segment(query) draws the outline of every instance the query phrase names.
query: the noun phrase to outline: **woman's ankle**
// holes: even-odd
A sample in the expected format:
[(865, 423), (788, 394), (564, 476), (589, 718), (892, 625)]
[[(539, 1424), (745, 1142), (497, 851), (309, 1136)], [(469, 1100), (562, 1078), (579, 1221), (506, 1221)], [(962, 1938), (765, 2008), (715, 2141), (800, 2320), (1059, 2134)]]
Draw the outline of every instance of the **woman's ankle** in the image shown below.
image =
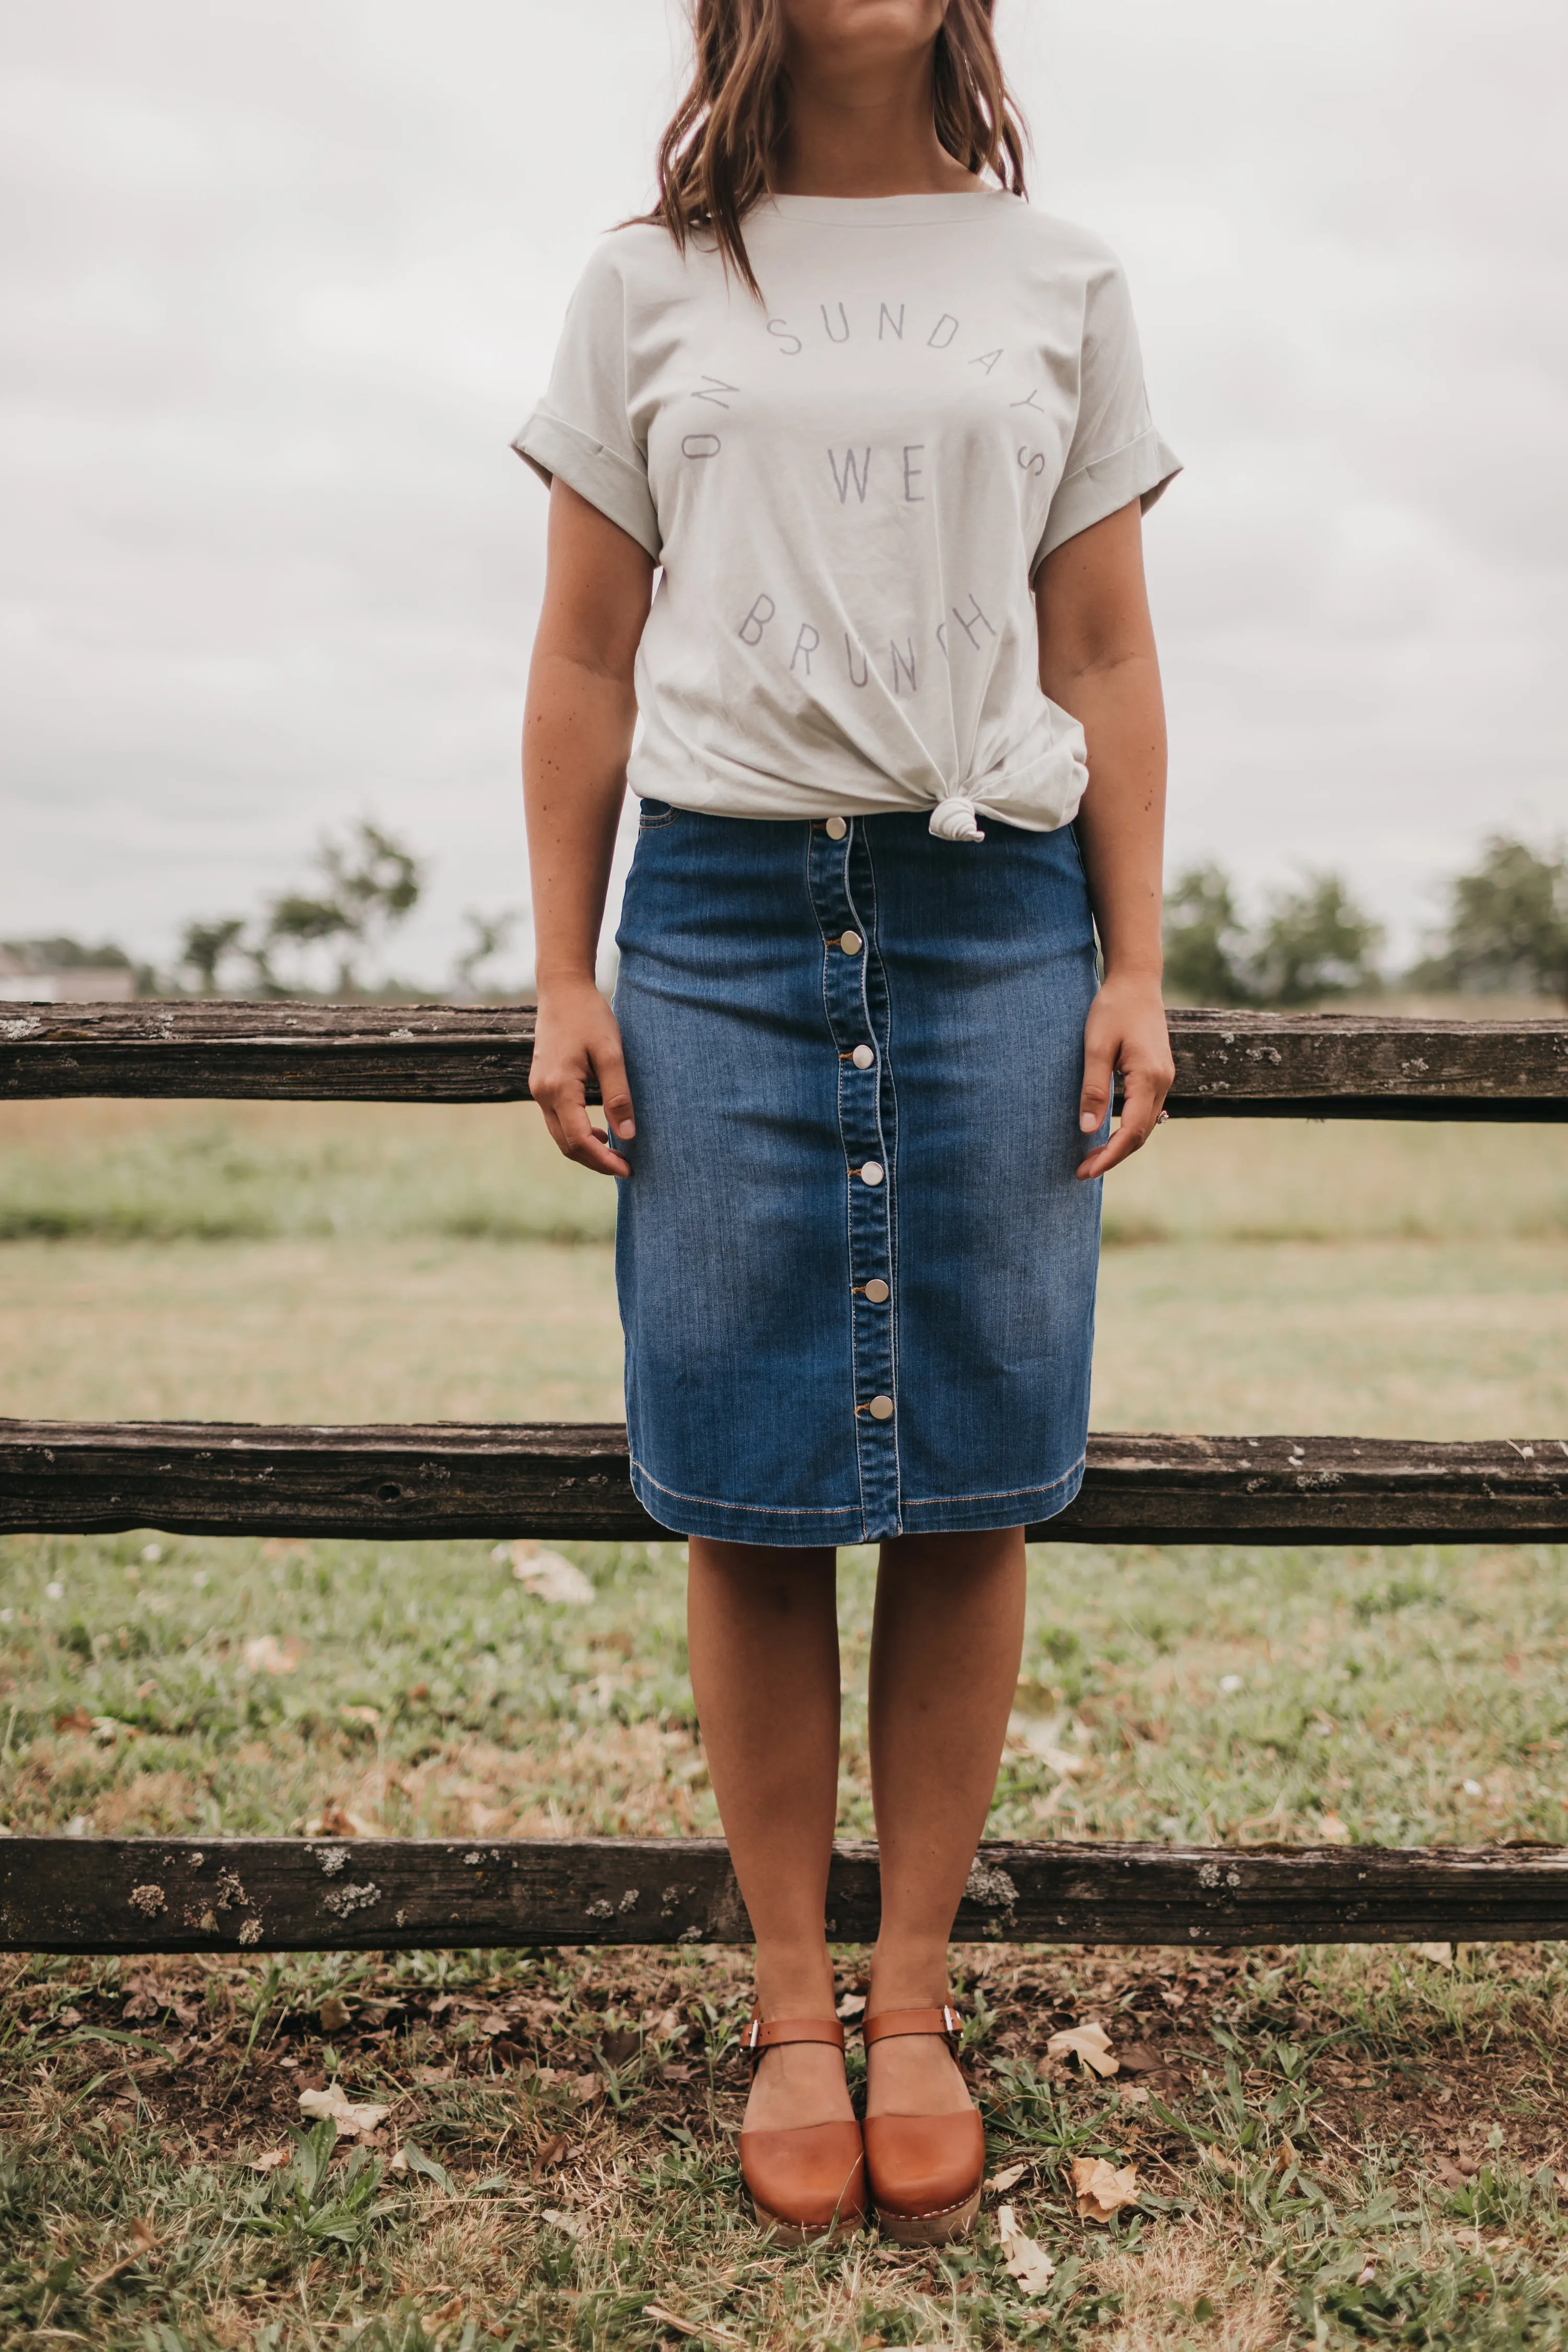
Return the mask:
[(878, 2015), (895, 2010), (939, 2008), (951, 2001), (947, 1942), (925, 1938), (878, 1944), (872, 1954), (867, 2013)]
[(826, 2018), (835, 2014), (836, 1990), (831, 1958), (825, 1944), (801, 1947), (758, 1944), (754, 1963), (754, 1984), (758, 2008), (763, 2019)]

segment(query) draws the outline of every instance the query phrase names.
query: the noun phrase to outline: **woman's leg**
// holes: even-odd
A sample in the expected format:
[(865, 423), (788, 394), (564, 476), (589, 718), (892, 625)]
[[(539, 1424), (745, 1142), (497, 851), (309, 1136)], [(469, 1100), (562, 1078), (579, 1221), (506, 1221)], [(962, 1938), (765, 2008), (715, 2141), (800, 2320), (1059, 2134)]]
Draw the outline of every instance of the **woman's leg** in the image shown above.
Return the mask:
[[(870, 1761), (880, 1855), (881, 1924), (873, 1958), (868, 2013), (941, 2005), (947, 1998), (950, 1930), (990, 1807), (1021, 1658), (1026, 1587), (1023, 1529), (1016, 1528), (970, 1534), (893, 1538), (881, 1545), (869, 1679)], [(940, 2040), (899, 2037), (875, 2045), (868, 2071), (868, 2114), (940, 2114), (967, 2107), (968, 2094)]]
[[(835, 1988), (825, 1933), (826, 1893), (837, 1801), (840, 1695), (835, 1550), (754, 1546), (693, 1538), (689, 1543), (688, 1612), (690, 1675), (712, 1783), (737, 1878), (755, 1937), (757, 1995), (763, 2019), (832, 2016)], [(748, 2129), (783, 2128), (853, 2118), (840, 2054), (826, 2045), (795, 2044), (773, 2049), (755, 2074), (746, 2116)]]

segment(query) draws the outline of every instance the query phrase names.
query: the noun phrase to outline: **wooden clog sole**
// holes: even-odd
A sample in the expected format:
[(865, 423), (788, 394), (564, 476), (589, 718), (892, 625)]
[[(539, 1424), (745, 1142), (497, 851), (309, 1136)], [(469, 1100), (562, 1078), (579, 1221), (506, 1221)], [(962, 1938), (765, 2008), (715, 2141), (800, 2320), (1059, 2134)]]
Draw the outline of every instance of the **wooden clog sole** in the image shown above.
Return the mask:
[(878, 2209), (876, 2217), (881, 2232), (898, 2243), (907, 2245), (940, 2245), (963, 2236), (973, 2228), (981, 2202), (983, 2183), (963, 2203), (941, 2212), (916, 2216), (902, 2215)]

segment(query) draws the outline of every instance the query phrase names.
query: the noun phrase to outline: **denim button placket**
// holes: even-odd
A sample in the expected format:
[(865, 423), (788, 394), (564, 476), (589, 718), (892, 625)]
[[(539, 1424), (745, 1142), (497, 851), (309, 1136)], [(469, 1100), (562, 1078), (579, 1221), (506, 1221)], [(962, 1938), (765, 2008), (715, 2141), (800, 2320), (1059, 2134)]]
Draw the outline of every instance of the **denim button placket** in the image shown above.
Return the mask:
[[(896, 1377), (896, 1101), (889, 1058), (889, 1009), (885, 977), (878, 953), (875, 878), (865, 826), (851, 820), (843, 840), (814, 829), (810, 862), (811, 896), (824, 939), (824, 1000), (839, 1067), (838, 1116), (846, 1174), (848, 1280), (853, 1317), (853, 1392), (847, 1402), (855, 1422), (865, 1541), (900, 1532), (900, 1493)], [(853, 1058), (868, 1042), (874, 1050), (868, 1067)], [(847, 933), (855, 943), (848, 952), (840, 943)], [(867, 1181), (861, 1171), (879, 1171)]]

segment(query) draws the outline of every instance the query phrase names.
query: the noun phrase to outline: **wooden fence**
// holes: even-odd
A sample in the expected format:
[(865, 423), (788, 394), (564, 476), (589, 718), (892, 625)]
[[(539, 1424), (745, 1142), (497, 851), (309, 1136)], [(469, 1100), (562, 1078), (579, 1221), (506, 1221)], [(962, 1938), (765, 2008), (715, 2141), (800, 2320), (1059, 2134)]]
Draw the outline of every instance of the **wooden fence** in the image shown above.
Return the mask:
[[(0, 1838), (0, 1948), (60, 1951), (213, 1950), (746, 1940), (748, 1925), (721, 1841), (73, 1840)], [(645, 1538), (661, 1534), (635, 1500), (620, 1425), (310, 1428), (193, 1423), (0, 1423), (0, 1531), (79, 1533), (147, 1528), (184, 1533)], [(954, 1937), (1122, 1943), (1529, 1939), (1568, 1936), (1568, 1849), (1170, 1848), (1155, 1845), (1005, 1844), (981, 1849)], [(1097, 1435), (1072, 1508), (1029, 1532), (1034, 1540), (1285, 1543), (1568, 1540), (1568, 1437), (1441, 1444), (1349, 1438)], [(0, 1099), (93, 1096), (475, 1103), (526, 1099), (532, 1014), (493, 1008), (141, 1003), (0, 1006)], [(1530, 1122), (1568, 1119), (1568, 1020), (1499, 1023), (1180, 1012), (1170, 1016), (1177, 1069), (1172, 1116), (1438, 1118)], [(877, 1931), (876, 1848), (849, 1843), (837, 1850), (828, 1903), (830, 1934), (853, 1941)]]

